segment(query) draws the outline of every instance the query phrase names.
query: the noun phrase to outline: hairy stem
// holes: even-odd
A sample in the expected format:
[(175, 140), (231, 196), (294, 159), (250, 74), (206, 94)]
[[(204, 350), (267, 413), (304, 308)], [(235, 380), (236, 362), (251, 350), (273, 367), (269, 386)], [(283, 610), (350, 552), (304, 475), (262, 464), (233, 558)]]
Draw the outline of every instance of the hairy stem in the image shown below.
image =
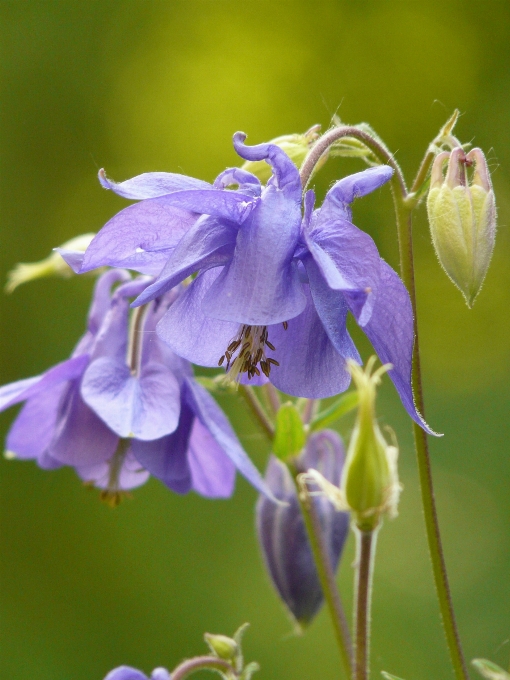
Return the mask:
[(198, 656), (184, 661), (171, 672), (171, 680), (182, 680), (192, 673), (201, 670), (209, 670), (218, 672), (231, 674), (233, 678), (236, 676), (235, 669), (225, 660), (212, 656)]
[(301, 510), (323, 594), (329, 610), (346, 678), (351, 678), (353, 658), (352, 645), (348, 623), (343, 608), (327, 549), (323, 539), (323, 534), (319, 518), (312, 500), (309, 494), (303, 495), (300, 491), (297, 478), (304, 470), (299, 469), (295, 464), (288, 464), (295, 481)]
[(354, 526), (357, 548), (355, 584), (355, 605), (354, 609), (355, 621), (355, 665), (354, 680), (367, 680), (369, 673), (370, 621), (372, 578), (378, 528), (371, 531), (364, 531)]
[(274, 427), (263, 408), (254, 391), (252, 386), (240, 385), (239, 390), (251, 411), (267, 438), (271, 441), (273, 440), (275, 433)]

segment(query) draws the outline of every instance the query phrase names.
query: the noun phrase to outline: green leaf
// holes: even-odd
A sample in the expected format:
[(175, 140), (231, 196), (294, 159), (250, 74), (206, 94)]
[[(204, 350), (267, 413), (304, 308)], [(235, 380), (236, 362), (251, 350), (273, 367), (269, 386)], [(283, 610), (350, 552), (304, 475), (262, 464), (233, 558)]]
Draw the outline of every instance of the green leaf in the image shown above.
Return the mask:
[(488, 680), (510, 680), (510, 674), (496, 664), (486, 659), (472, 659), (472, 664), (481, 675)]
[(298, 410), (295, 404), (287, 402), (280, 407), (276, 417), (276, 426), (275, 437), (273, 443), (273, 452), (280, 460), (285, 461), (294, 456), (298, 455), (305, 445), (306, 437), (304, 427)]
[(389, 673), (385, 671), (381, 671), (381, 675), (387, 680), (402, 680), (402, 679)]
[(324, 428), (353, 410), (358, 406), (358, 391), (351, 391), (345, 393), (329, 407), (323, 411), (318, 413), (316, 417), (311, 421), (310, 429), (312, 432)]

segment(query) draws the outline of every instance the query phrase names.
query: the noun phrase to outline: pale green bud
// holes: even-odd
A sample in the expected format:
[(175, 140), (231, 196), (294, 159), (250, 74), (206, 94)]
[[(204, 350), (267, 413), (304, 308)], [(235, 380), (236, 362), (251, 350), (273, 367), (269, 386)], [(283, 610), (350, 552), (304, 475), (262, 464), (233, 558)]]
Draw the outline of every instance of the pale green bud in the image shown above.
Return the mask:
[[(269, 141), (270, 144), (274, 144), (282, 149), (289, 157), (299, 169), (311, 148), (319, 136), (318, 131), (321, 125), (315, 125), (303, 134), (291, 134), (278, 137)], [(264, 184), (270, 179), (272, 173), (271, 166), (265, 161), (246, 161), (241, 168), (252, 173)], [(327, 154), (320, 161), (321, 166), (327, 159)]]
[(367, 363), (365, 371), (352, 360), (347, 363), (358, 392), (359, 404), (357, 418), (350, 442), (341, 482), (341, 493), (347, 507), (353, 512), (356, 525), (363, 531), (370, 531), (376, 528), (382, 514), (396, 515), (400, 489), (396, 465), (398, 450), (395, 446), (388, 445), (380, 430), (375, 415), (375, 406), (376, 388), (383, 373), (390, 369), (392, 365), (384, 365), (371, 374), (376, 358), (372, 357)]
[[(11, 293), (20, 285), (32, 280), (49, 276), (54, 276), (67, 277), (72, 275), (72, 270), (58, 252), (52, 252), (48, 257), (40, 261), (32, 263), (19, 263), (8, 273), (7, 277), (6, 292)], [(66, 250), (84, 252), (96, 234), (88, 233), (76, 237), (63, 244), (60, 248)]]
[(233, 660), (237, 655), (239, 651), (239, 647), (235, 640), (224, 635), (218, 634), (213, 634), (205, 633), (204, 638), (212, 653), (219, 658), (229, 661)]
[[(481, 149), (475, 148), (467, 154), (460, 147), (454, 149), (451, 153), (443, 152), (436, 157), (432, 169), (430, 187), (427, 202), (427, 208), (432, 239), (439, 261), (452, 281), (462, 292), (469, 307), (471, 307), (481, 287), (490, 263), (495, 240), (496, 226), (496, 213), (495, 198), (485, 157)], [(467, 177), (467, 168), (475, 165), (470, 184)], [(447, 176), (443, 178), (443, 165), (448, 160)]]

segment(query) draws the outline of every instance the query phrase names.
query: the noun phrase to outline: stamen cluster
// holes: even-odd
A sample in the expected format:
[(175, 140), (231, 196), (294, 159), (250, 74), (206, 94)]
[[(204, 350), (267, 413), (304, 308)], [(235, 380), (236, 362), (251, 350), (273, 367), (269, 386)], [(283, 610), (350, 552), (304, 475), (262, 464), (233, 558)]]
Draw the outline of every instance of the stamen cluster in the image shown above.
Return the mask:
[[(265, 346), (274, 351), (275, 347), (268, 339), (268, 333), (267, 326), (254, 326), (243, 324), (236, 337), (230, 342), (224, 355), (217, 362), (220, 367), (226, 359), (226, 370), (231, 380), (238, 380), (242, 373), (247, 373), (248, 379), (252, 379), (255, 375), (260, 376), (260, 370), (266, 377), (270, 377), (271, 365), (279, 366), (279, 361), (265, 356)], [(240, 346), (238, 354), (233, 356)]]

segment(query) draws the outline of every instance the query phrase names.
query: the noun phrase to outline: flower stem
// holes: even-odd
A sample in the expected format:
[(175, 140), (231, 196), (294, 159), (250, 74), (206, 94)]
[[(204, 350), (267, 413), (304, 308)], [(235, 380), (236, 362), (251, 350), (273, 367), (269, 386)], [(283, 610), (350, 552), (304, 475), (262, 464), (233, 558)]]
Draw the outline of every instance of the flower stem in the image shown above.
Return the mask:
[[(431, 558), (434, 578), (444, 629), (453, 667), (458, 680), (467, 680), (468, 674), (457, 628), (445, 562), (436, 508), (427, 435), (421, 427), (413, 422), (413, 429), (419, 473), (422, 501), (429, 551)], [(424, 417), (424, 404), (421, 371), (414, 272), (414, 264), (412, 242), (412, 227), (411, 210), (405, 206), (404, 201), (392, 185), (397, 222), (401, 270), (401, 275), (410, 295), (413, 309), (415, 338), (412, 373), (412, 384), (417, 408)]]
[(376, 544), (379, 527), (370, 531), (365, 531), (353, 526), (356, 539), (357, 555), (356, 559), (355, 594), (355, 665), (354, 680), (367, 680), (369, 673), (370, 618), (371, 602), (372, 578)]
[(240, 385), (239, 390), (251, 411), (267, 438), (271, 441), (273, 440), (275, 433), (274, 427), (253, 390), (253, 387), (245, 385)]
[(233, 678), (237, 675), (234, 668), (225, 660), (212, 656), (198, 656), (184, 661), (171, 672), (171, 680), (182, 680), (190, 675), (191, 673), (202, 670), (208, 670), (230, 674)]
[(352, 662), (353, 658), (352, 645), (348, 623), (343, 608), (327, 549), (323, 539), (322, 527), (310, 494), (303, 495), (300, 491), (297, 478), (304, 470), (299, 469), (295, 464), (289, 463), (289, 467), (295, 481), (301, 510), (320, 583), (330, 614), (346, 678), (352, 678)]

